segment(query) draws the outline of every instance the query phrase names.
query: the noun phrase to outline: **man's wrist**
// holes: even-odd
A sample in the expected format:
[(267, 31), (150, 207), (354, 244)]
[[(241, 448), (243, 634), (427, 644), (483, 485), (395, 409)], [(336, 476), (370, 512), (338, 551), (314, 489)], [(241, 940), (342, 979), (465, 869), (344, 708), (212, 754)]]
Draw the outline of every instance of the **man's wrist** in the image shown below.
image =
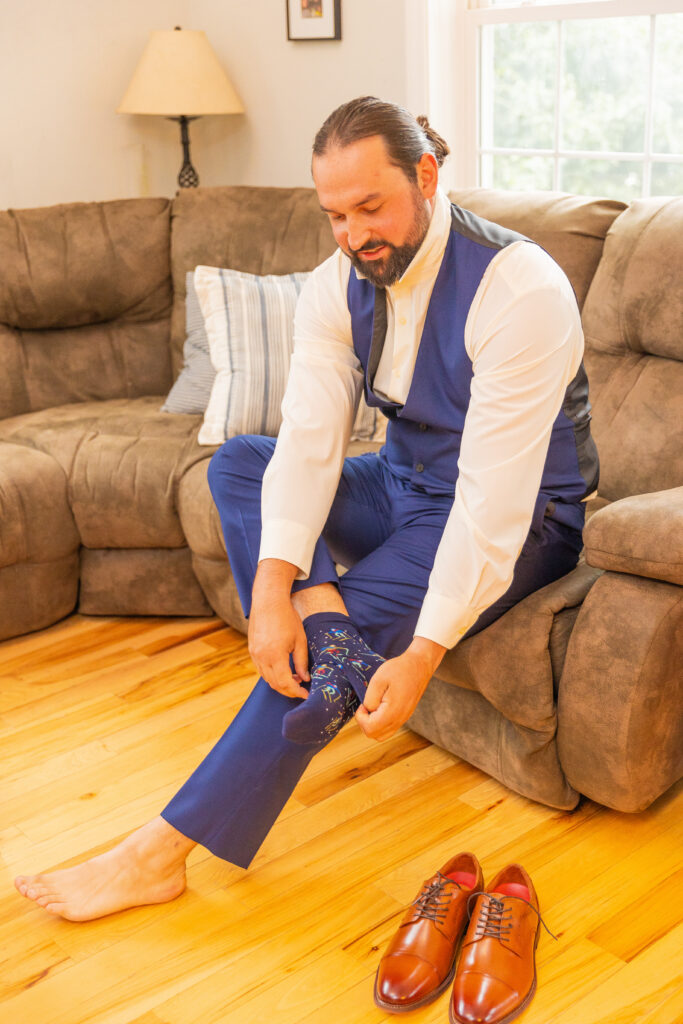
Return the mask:
[(440, 644), (436, 642), (423, 637), (414, 636), (407, 652), (419, 659), (424, 665), (431, 675), (439, 665), (448, 649)]
[(271, 594), (283, 593), (289, 595), (294, 581), (299, 572), (298, 566), (283, 560), (272, 558), (267, 558), (258, 563), (253, 586), (254, 593), (262, 588), (267, 588)]

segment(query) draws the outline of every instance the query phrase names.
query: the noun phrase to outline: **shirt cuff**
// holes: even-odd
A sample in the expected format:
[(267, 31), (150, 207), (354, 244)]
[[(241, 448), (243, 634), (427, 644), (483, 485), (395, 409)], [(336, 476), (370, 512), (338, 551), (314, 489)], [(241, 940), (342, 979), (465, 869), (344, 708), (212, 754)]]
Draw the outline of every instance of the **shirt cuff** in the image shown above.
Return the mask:
[(306, 580), (310, 572), (317, 535), (306, 525), (298, 522), (281, 519), (272, 519), (263, 523), (259, 555), (259, 562), (269, 557), (292, 563), (300, 569), (295, 580)]
[(449, 597), (428, 590), (423, 602), (414, 635), (431, 640), (449, 649), (455, 647), (479, 616), (471, 607)]

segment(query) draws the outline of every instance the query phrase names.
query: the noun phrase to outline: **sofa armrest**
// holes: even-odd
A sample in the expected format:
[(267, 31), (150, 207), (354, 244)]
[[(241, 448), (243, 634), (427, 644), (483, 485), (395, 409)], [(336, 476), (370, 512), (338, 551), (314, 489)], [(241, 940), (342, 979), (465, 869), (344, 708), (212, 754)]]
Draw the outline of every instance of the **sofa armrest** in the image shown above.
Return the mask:
[(561, 765), (571, 786), (591, 799), (623, 812), (639, 812), (647, 807), (683, 774), (683, 677), (680, 668), (683, 658), (683, 589), (670, 583), (621, 573), (603, 572), (583, 602), (570, 637), (558, 695), (558, 748)]
[(584, 530), (585, 557), (589, 566), (683, 585), (683, 486), (663, 491), (633, 496), (613, 502), (593, 515)]

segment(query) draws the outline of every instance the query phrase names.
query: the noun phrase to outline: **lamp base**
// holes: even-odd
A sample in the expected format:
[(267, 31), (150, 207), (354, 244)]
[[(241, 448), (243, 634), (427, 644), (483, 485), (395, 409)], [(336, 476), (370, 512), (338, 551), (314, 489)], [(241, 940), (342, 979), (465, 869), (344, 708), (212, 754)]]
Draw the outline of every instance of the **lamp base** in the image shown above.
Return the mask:
[(179, 122), (181, 130), (181, 142), (183, 149), (183, 162), (178, 177), (178, 183), (181, 188), (196, 187), (199, 185), (199, 177), (197, 172), (193, 166), (190, 159), (189, 122), (197, 119), (197, 117), (189, 117), (182, 115), (168, 119)]

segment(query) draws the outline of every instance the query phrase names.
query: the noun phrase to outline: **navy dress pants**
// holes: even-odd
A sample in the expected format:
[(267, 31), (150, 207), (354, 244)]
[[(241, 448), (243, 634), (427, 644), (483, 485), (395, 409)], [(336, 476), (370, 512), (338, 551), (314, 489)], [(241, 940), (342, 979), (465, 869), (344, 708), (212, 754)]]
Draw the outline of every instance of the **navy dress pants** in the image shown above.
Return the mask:
[[(401, 654), (411, 642), (437, 549), (452, 505), (452, 497), (428, 495), (395, 476), (375, 453), (345, 459), (340, 483), (324, 530), (316, 545), (309, 579), (295, 582), (294, 591), (329, 581), (338, 586), (350, 617), (370, 647), (386, 658)], [(283, 696), (261, 679), (216, 745), (161, 814), (167, 822), (220, 857), (244, 868), (250, 863), (312, 757), (325, 743), (298, 745), (282, 737), (282, 716), (301, 701)], [(239, 436), (225, 443), (210, 460), (209, 485), (219, 512), (229, 560), (245, 615), (250, 611), (252, 585), (258, 561), (261, 529), (261, 488), (263, 475), (274, 449), (275, 439), (257, 436)], [(564, 575), (576, 565), (582, 544), (581, 531), (543, 514), (537, 513), (515, 567), (509, 590), (480, 616), (467, 635), (481, 630), (530, 593)], [(338, 578), (335, 563), (350, 567)], [(582, 505), (575, 514), (583, 519)]]

